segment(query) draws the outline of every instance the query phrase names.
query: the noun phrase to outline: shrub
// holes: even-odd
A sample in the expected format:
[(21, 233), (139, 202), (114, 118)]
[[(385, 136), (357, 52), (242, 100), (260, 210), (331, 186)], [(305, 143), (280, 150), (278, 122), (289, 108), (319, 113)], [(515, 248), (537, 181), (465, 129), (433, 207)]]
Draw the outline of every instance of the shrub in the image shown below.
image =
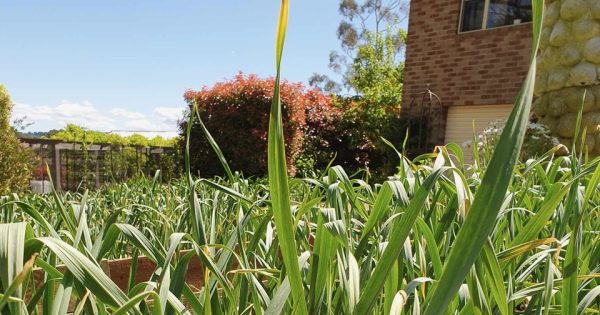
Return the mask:
[(334, 97), (334, 103), (342, 109), (341, 121), (337, 129), (344, 148), (338, 152), (336, 162), (351, 170), (356, 170), (366, 168), (370, 172), (378, 177), (382, 174), (390, 174), (397, 164), (397, 155), (383, 142), (382, 137), (393, 143), (396, 147), (400, 148), (408, 127), (408, 121), (400, 117), (400, 105), (374, 104), (366, 99), (359, 97), (344, 98)]
[[(240, 72), (232, 79), (218, 83), (211, 87), (205, 87), (198, 91), (188, 90), (184, 96), (190, 106), (197, 105), (201, 119), (221, 149), (232, 169), (241, 171), (246, 175), (265, 175), (267, 170), (267, 135), (270, 109), (274, 84), (274, 78), (260, 78), (255, 75), (245, 75)], [(304, 88), (303, 84), (284, 81), (280, 85), (288, 170), (291, 175), (296, 173), (296, 161), (302, 152), (305, 140), (320, 153), (309, 158), (315, 158), (320, 166), (329, 153), (320, 154), (334, 142), (333, 137), (322, 136), (328, 132), (334, 133), (335, 129), (334, 123), (339, 121), (339, 110), (332, 106), (330, 98), (317, 90)], [(195, 122), (191, 129), (190, 147), (191, 169), (193, 173), (201, 172), (203, 176), (222, 175), (223, 171), (222, 167), (200, 128), (199, 123)], [(186, 118), (180, 124), (180, 130), (184, 135), (187, 125)], [(190, 111), (185, 115), (189, 117)]]
[(343, 153), (346, 152), (347, 146), (344, 137), (345, 131), (341, 126), (343, 119), (343, 110), (339, 107), (333, 105), (330, 97), (323, 94), (315, 90), (311, 90), (306, 94), (310, 101), (305, 105), (305, 113), (306, 123), (302, 129), (303, 133), (303, 143), (301, 152), (296, 161), (296, 167), (301, 176), (309, 176), (313, 170), (324, 169), (335, 156), (337, 164), (343, 164), (338, 161), (343, 160)]
[[(326, 95), (316, 89), (306, 89), (299, 83), (291, 83), (284, 81), (281, 86), (281, 95), (288, 170), (290, 174), (309, 175), (312, 170), (324, 169), (335, 156), (334, 163), (352, 171), (368, 167), (372, 173), (389, 173), (397, 164), (397, 157), (380, 138), (386, 138), (399, 147), (402, 143), (407, 125), (399, 116), (399, 105), (370, 104), (359, 98), (346, 98)], [(265, 175), (267, 168), (266, 162), (268, 121), (274, 83), (273, 77), (265, 79), (240, 73), (234, 78), (197, 91), (187, 91), (184, 96), (189, 105), (197, 104), (201, 119), (221, 149), (233, 170), (240, 170), (246, 175)], [(196, 121), (192, 127), (190, 142), (191, 169), (193, 173), (202, 172), (202, 176), (222, 175), (224, 170)], [(188, 119), (184, 118), (180, 125), (180, 133), (185, 134)], [(184, 148), (185, 143), (181, 141), (180, 149)]]
[(14, 131), (10, 125), (10, 116), (12, 109), (12, 102), (9, 95), (4, 86), (0, 83), (0, 177), (0, 195), (5, 195), (14, 192), (21, 191), (27, 188), (31, 169), (30, 161), (31, 157), (30, 151), (22, 146)]

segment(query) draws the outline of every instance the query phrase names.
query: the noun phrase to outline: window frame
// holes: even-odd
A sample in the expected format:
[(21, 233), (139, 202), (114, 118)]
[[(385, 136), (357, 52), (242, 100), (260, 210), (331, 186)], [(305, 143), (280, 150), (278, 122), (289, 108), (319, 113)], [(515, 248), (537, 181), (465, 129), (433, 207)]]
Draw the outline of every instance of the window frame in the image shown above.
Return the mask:
[(480, 29), (469, 30), (467, 31), (463, 31), (463, 17), (465, 6), (465, 0), (460, 0), (460, 9), (457, 34), (468, 33), (482, 31), (512, 27), (532, 23), (532, 21), (522, 22), (518, 24), (513, 24), (505, 25), (489, 28), (487, 26), (489, 11), (490, 0), (484, 0), (484, 9), (482, 20), (482, 24)]

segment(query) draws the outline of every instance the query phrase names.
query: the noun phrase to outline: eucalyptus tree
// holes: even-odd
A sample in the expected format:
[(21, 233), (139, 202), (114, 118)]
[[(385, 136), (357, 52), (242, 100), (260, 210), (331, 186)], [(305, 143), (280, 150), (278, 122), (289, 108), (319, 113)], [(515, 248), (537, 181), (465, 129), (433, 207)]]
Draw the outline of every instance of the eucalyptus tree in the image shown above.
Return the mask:
[[(342, 19), (337, 29), (337, 36), (340, 41), (340, 49), (331, 51), (329, 55), (329, 68), (335, 73), (341, 76), (341, 82), (337, 82), (327, 75), (314, 73), (309, 80), (310, 85), (318, 87), (327, 92), (340, 93), (343, 89), (350, 90), (362, 94), (366, 87), (359, 83), (370, 82), (369, 88), (378, 84), (380, 80), (361, 80), (356, 76), (363, 75), (366, 79), (365, 72), (372, 74), (381, 73), (397, 72), (397, 69), (402, 69), (406, 33), (401, 26), (408, 16), (408, 1), (402, 0), (340, 0), (339, 9)], [(396, 75), (388, 78), (397, 83), (396, 85), (401, 86), (401, 75)], [(376, 54), (364, 54), (369, 50), (377, 52)], [(387, 44), (391, 41), (391, 46)]]

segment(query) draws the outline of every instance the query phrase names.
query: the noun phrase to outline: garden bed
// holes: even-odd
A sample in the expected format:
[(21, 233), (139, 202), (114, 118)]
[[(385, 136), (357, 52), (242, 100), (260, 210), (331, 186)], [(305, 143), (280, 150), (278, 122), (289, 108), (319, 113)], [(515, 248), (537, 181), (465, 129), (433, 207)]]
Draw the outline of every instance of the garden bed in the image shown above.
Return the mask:
[[(133, 257), (110, 260), (101, 260), (100, 266), (104, 272), (122, 291), (127, 292), (129, 284), (129, 280)], [(204, 268), (198, 257), (195, 256), (190, 259), (186, 273), (185, 279), (187, 284), (196, 292), (203, 286), (204, 280)], [(154, 274), (157, 269), (157, 265), (149, 258), (145, 256), (138, 256), (136, 272), (132, 286), (151, 280)], [(32, 273), (32, 279), (37, 291), (45, 285), (44, 279), (45, 271), (40, 268), (35, 268)], [(66, 272), (66, 268), (63, 264), (55, 267), (60, 273)], [(76, 306), (72, 297), (69, 307), (69, 312), (73, 312)], [(27, 291), (25, 300), (29, 300), (32, 294), (30, 287)], [(187, 254), (190, 250), (180, 251), (180, 256)], [(41, 304), (39, 309), (41, 312)]]

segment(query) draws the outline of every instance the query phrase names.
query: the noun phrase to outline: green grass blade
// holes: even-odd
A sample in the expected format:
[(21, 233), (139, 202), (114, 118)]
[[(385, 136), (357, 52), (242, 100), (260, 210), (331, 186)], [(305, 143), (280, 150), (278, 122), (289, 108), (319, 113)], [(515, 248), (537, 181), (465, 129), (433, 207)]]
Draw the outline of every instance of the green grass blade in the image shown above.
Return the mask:
[(349, 311), (352, 313), (357, 302), (360, 296), (360, 272), (358, 264), (352, 253), (348, 253), (347, 262), (347, 270), (346, 292), (348, 293), (348, 297)]
[(46, 163), (46, 172), (48, 176), (48, 180), (50, 181), (50, 185), (53, 198), (54, 198), (55, 204), (59, 211), (63, 219), (66, 223), (69, 231), (74, 232), (76, 228), (74, 221), (72, 216), (70, 216), (63, 202), (55, 188), (49, 167)]
[(443, 274), (433, 292), (426, 301), (425, 315), (435, 315), (443, 313), (463, 282), (467, 274), (478, 257), (486, 241), (496, 222), (496, 218), (504, 200), (507, 189), (513, 176), (513, 171), (522, 145), (530, 110), (533, 95), (535, 72), (535, 56), (539, 42), (539, 35), (541, 27), (543, 7), (543, 0), (533, 1), (534, 31), (533, 51), (529, 70), (522, 88), (501, 136), (488, 168), (486, 171), (469, 212), (446, 261)]
[(433, 269), (433, 274), (436, 279), (440, 277), (443, 270), (443, 267), (436, 242), (433, 233), (423, 219), (417, 217), (416, 223), (417, 227), (421, 233), (423, 238), (426, 240), (427, 244), (426, 250), (429, 255)]
[[(265, 312), (265, 315), (276, 315), (281, 314), (284, 307), (291, 291), (289, 277), (286, 276), (278, 288), (273, 297)], [(299, 266), (305, 266), (311, 253), (306, 252), (299, 256), (298, 261)]]
[(388, 277), (385, 282), (383, 290), (384, 296), (384, 314), (387, 315), (391, 313), (394, 313), (394, 309), (399, 309), (396, 307), (394, 307), (394, 303), (396, 303), (396, 297), (398, 293), (399, 279), (399, 274), (398, 259), (392, 268)]
[(545, 274), (546, 277), (544, 282), (546, 283), (545, 290), (543, 291), (540, 305), (543, 304), (539, 309), (543, 309), (543, 313), (541, 312), (537, 312), (544, 315), (548, 315), (550, 312), (550, 306), (552, 299), (553, 295), (554, 279), (554, 275), (552, 257), (551, 255), (548, 255), (546, 259)]
[(164, 261), (163, 255), (159, 253), (155, 246), (152, 243), (143, 233), (133, 226), (128, 224), (118, 223), (114, 225), (114, 228), (119, 230), (123, 236), (145, 255), (157, 264), (162, 265)]
[(499, 310), (502, 315), (509, 315), (508, 303), (506, 295), (507, 293), (503, 280), (500, 265), (497, 259), (491, 242), (488, 242), (484, 247), (482, 258), (482, 262), (487, 275), (484, 280), (488, 282), (492, 297), (493, 297)]
[(318, 216), (317, 221), (317, 226), (313, 251), (311, 258), (310, 276), (311, 280), (310, 284), (312, 289), (309, 296), (310, 308), (311, 313), (318, 313), (319, 308), (325, 292), (326, 284), (331, 274), (331, 264), (335, 255), (338, 245), (333, 235), (325, 228), (325, 224), (335, 219), (335, 210), (331, 208), (324, 208), (317, 212)]
[(203, 218), (196, 190), (196, 184), (192, 177), (190, 163), (190, 142), (191, 130), (195, 114), (197, 110), (196, 106), (192, 106), (187, 126), (186, 133), (185, 160), (185, 165), (188, 188), (188, 202), (190, 210), (190, 214), (192, 223), (192, 234), (197, 242), (201, 245), (206, 244), (206, 234), (205, 234)]
[(291, 289), (289, 279), (287, 276), (282, 282), (273, 296), (273, 297), (265, 312), (265, 315), (277, 315), (281, 314), (290, 293)]
[(409, 203), (407, 192), (405, 191), (404, 187), (400, 181), (385, 181), (383, 184), (376, 198), (368, 218), (362, 231), (361, 238), (356, 250), (356, 255), (360, 256), (366, 247), (370, 234), (376, 226), (386, 215), (391, 208), (389, 204), (394, 196), (404, 206)]
[(282, 0), (279, 21), (276, 44), (276, 79), (270, 116), (268, 136), (268, 175), (273, 215), (284, 263), (290, 283), (294, 309), (298, 314), (308, 314), (303, 284), (298, 262), (298, 254), (296, 249), (294, 220), (291, 211), (284, 139), (280, 93), (280, 68), (288, 17), (289, 1)]
[(222, 192), (234, 198), (247, 203), (250, 204), (251, 202), (248, 198), (237, 191), (234, 190), (225, 186), (218, 184), (213, 181), (205, 179), (199, 179), (196, 183), (201, 183), (206, 185), (214, 189)]
[[(0, 304), (6, 303), (9, 297), (14, 297), (18, 299), (22, 298), (21, 283), (25, 280), (19, 278), (23, 270), (24, 262), (24, 253), (25, 243), (29, 235), (32, 234), (31, 229), (26, 223), (11, 223), (7, 224), (0, 224), (0, 286), (3, 290), (4, 297)], [(23, 303), (10, 303), (8, 306), (11, 314), (21, 314), (25, 309)]]
[(73, 284), (74, 280), (73, 275), (67, 272), (60, 283), (58, 288), (55, 294), (54, 299), (53, 307), (51, 311), (51, 315), (65, 315), (68, 313), (69, 305), (73, 291)]
[[(14, 201), (14, 204), (18, 205), (21, 209), (35, 220), (39, 224), (49, 233), (54, 237), (60, 238), (57, 232), (42, 214), (32, 206), (26, 203), (19, 201)], [(9, 204), (11, 203), (6, 203)]]
[[(224, 169), (229, 180), (231, 184), (236, 180), (233, 174), (225, 157), (217, 143), (212, 136), (204, 124), (202, 120), (200, 115), (199, 110), (195, 110), (198, 121), (203, 132), (206, 138), (216, 155)], [(193, 106), (197, 108), (197, 105), (194, 100)]]
[(34, 247), (38, 248), (42, 244), (52, 251), (64, 264), (67, 269), (72, 273), (75, 279), (86, 286), (94, 295), (104, 303), (116, 308), (126, 303), (128, 298), (109, 277), (105, 274), (97, 263), (89, 259), (74, 248), (61, 240), (47, 237), (42, 237), (30, 240), (26, 243), (26, 247)]
[(505, 263), (519, 256), (540, 246), (558, 242), (557, 238), (550, 237), (548, 238), (540, 239), (527, 242), (518, 245), (507, 249), (497, 254), (497, 258), (500, 262)]
[(134, 309), (141, 301), (147, 298), (152, 297), (155, 302), (154, 310), (155, 308), (155, 314), (161, 314), (159, 305), (155, 305), (160, 301), (160, 297), (156, 292), (152, 291), (146, 291), (138, 294), (130, 299), (123, 305), (113, 312), (113, 315), (119, 315), (128, 314), (129, 311)]
[(413, 196), (404, 214), (396, 221), (388, 239), (388, 244), (385, 249), (375, 268), (363, 289), (363, 292), (354, 310), (354, 314), (368, 314), (376, 300), (378, 295), (381, 290), (390, 271), (402, 250), (402, 245), (409, 234), (414, 224), (417, 217), (424, 206), (428, 195), (441, 175), (447, 168), (440, 168), (429, 175)]
[[(30, 272), (33, 267), (34, 262), (37, 255), (34, 255), (26, 262), (22, 269), (19, 273), (13, 280), (11, 284), (4, 290), (3, 295), (0, 299), (0, 313), (14, 295), (12, 294), (16, 292), (17, 298), (21, 295), (20, 288), (23, 283), (26, 279)], [(24, 310), (23, 306), (25, 305), (22, 303), (18, 303), (12, 312), (20, 312), (14, 314), (19, 314)]]
[(589, 291), (581, 300), (577, 307), (577, 314), (584, 314), (586, 310), (586, 309), (594, 300), (600, 296), (600, 286), (597, 286)]
[(578, 287), (577, 283), (578, 267), (578, 261), (581, 250), (582, 235), (581, 234), (581, 221), (578, 219), (571, 233), (571, 237), (567, 249), (567, 253), (563, 265), (563, 281), (562, 300), (561, 298), (562, 305), (561, 309), (563, 314), (575, 314), (577, 309), (578, 301)]
[(510, 242), (509, 247), (513, 247), (535, 239), (540, 232), (541, 232), (548, 221), (555, 212), (563, 197), (568, 193), (571, 188), (571, 183), (567, 184), (560, 182), (552, 185), (546, 194), (545, 198), (536, 214), (532, 218), (528, 220), (525, 226), (520, 230), (515, 238)]
[(216, 278), (218, 283), (220, 284), (225, 296), (230, 300), (234, 302), (234, 299), (232, 291), (232, 287), (227, 278), (223, 275), (210, 256), (206, 254), (207, 248), (204, 246), (200, 247), (195, 245), (195, 252), (205, 268), (209, 270)]

